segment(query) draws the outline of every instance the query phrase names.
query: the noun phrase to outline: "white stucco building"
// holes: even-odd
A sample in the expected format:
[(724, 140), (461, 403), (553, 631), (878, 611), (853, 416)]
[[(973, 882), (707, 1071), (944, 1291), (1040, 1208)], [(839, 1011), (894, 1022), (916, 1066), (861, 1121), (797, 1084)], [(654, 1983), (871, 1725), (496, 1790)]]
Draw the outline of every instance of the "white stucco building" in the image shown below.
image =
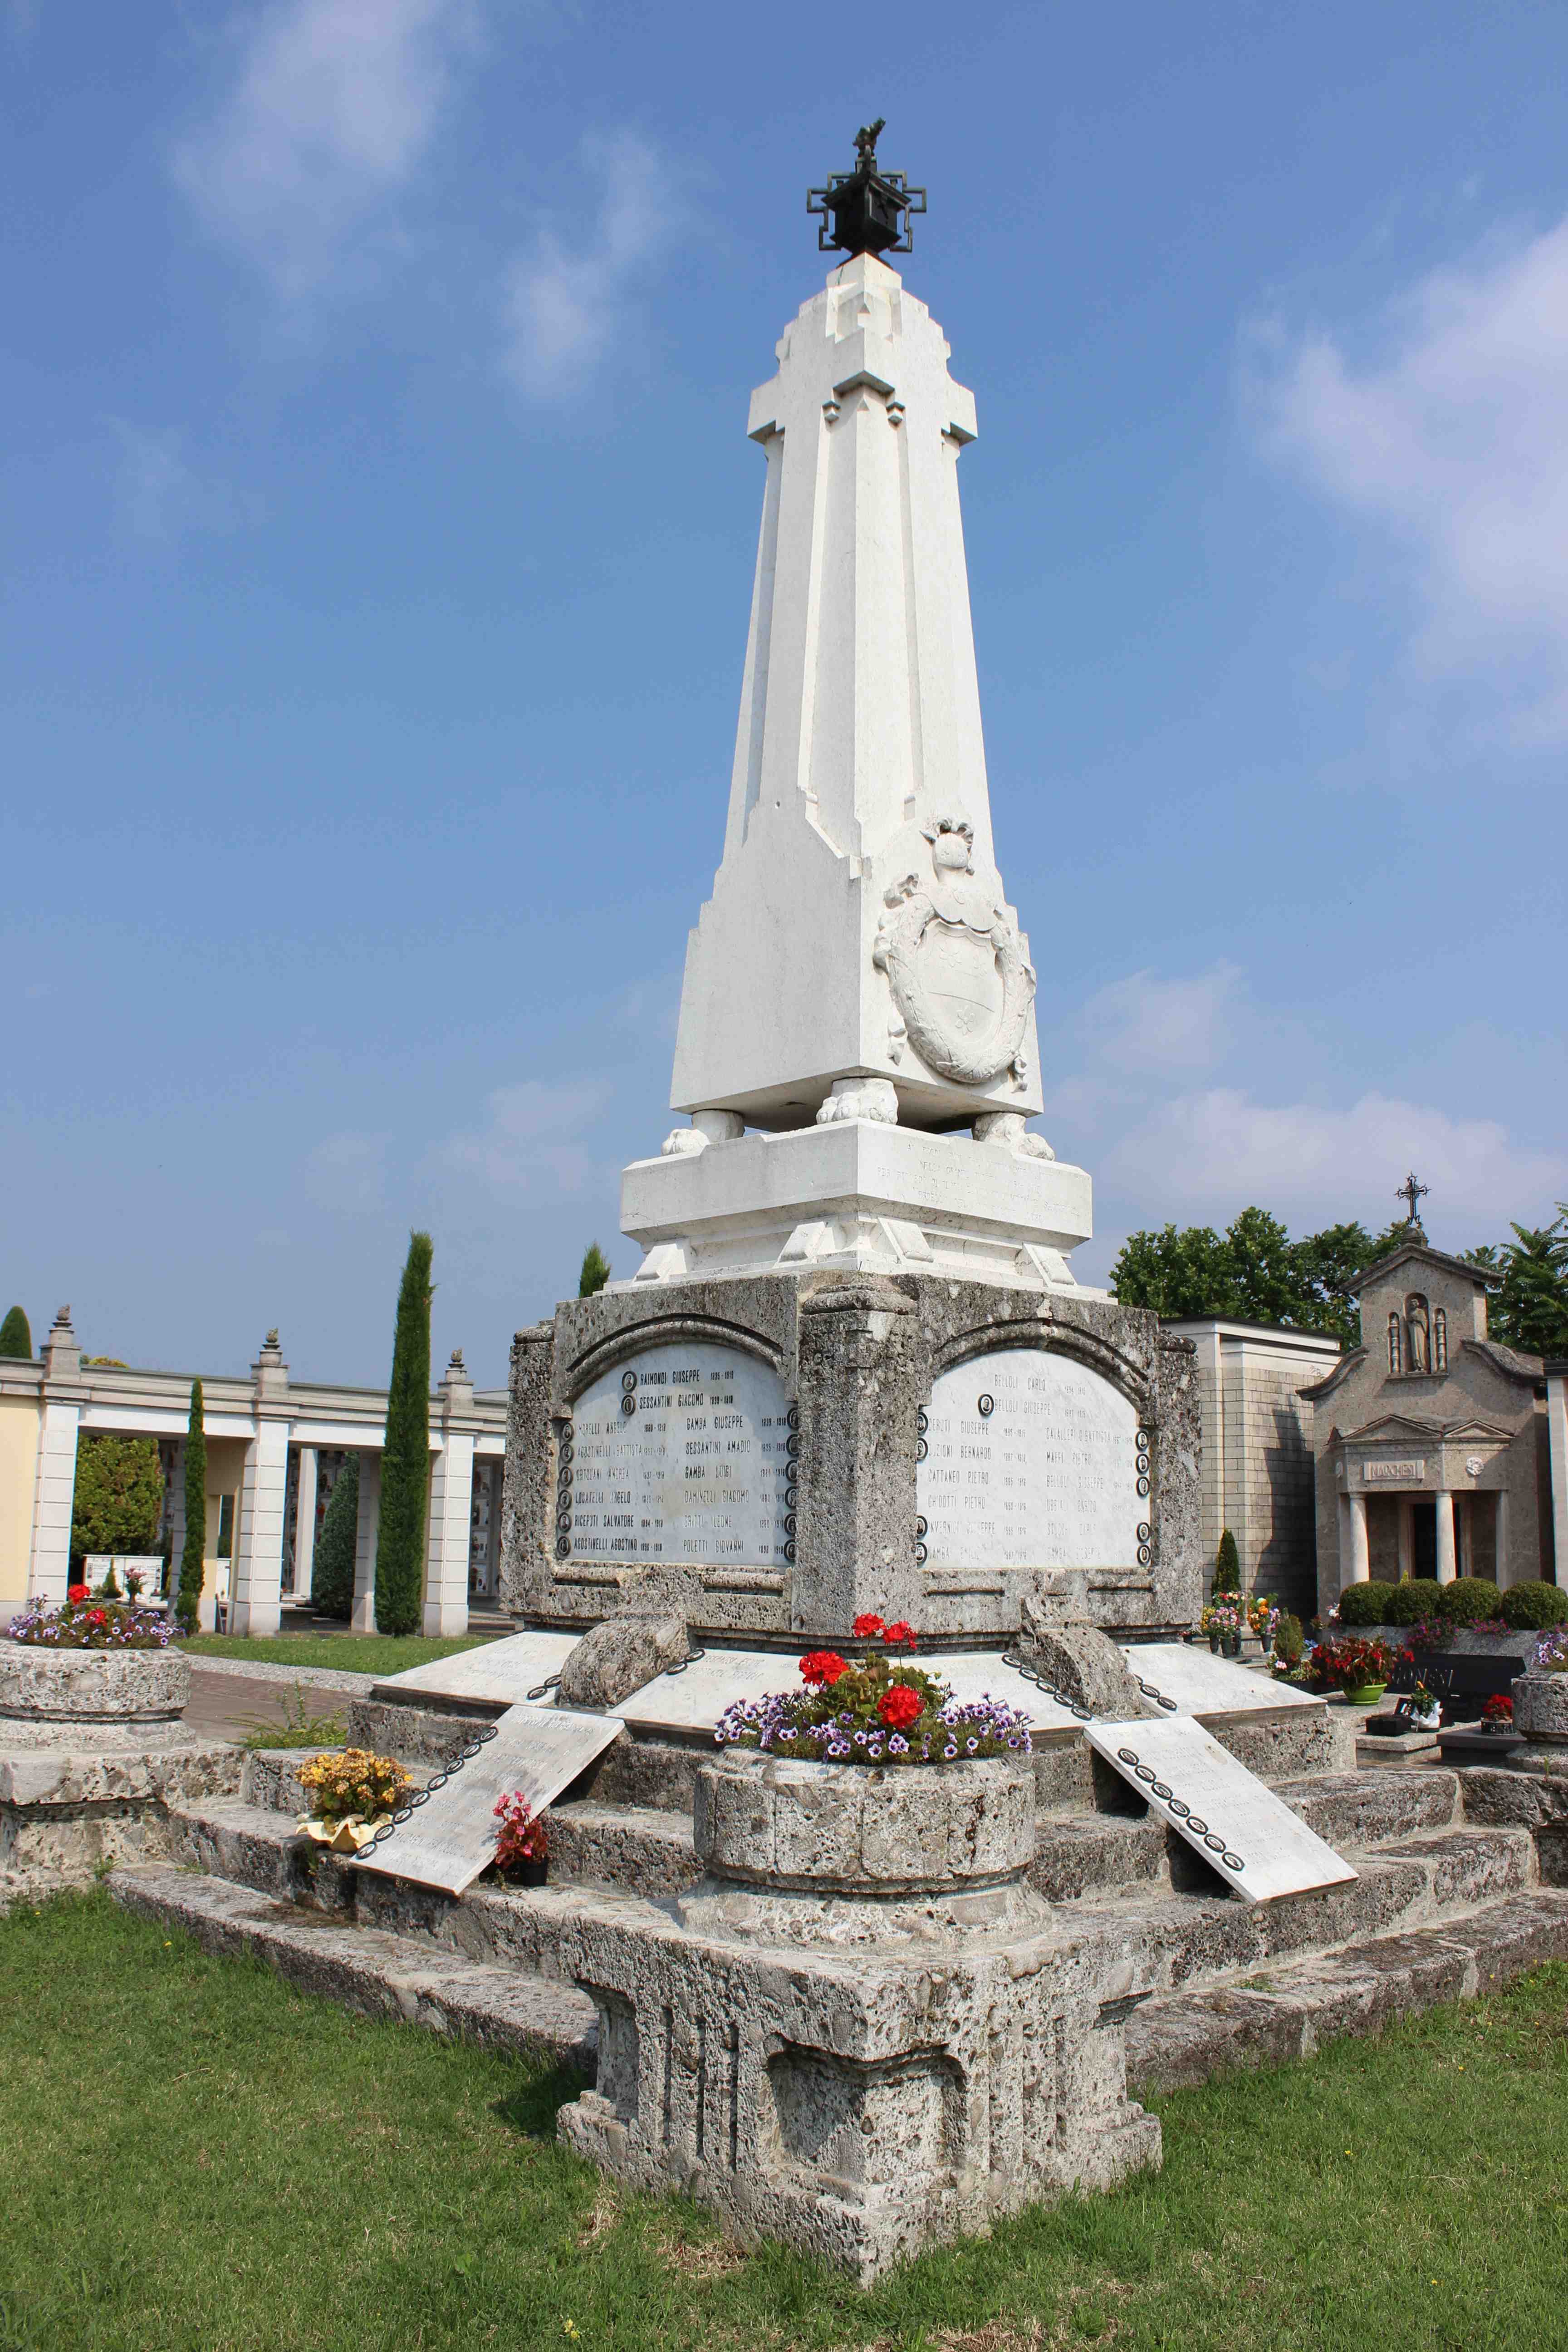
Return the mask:
[[(206, 1570), (200, 1612), (202, 1625), (259, 1635), (277, 1631), (283, 1599), (310, 1595), (314, 1544), (332, 1478), (349, 1452), (360, 1455), (360, 1496), (353, 1625), (373, 1631), (374, 1564), (386, 1405), (385, 1391), (293, 1381), (272, 1333), (246, 1376), (202, 1375), (206, 1458)], [(63, 1601), (69, 1574), (71, 1518), (79, 1440), (106, 1431), (157, 1438), (164, 1462), (167, 1502), (164, 1538), (177, 1564), (184, 1547), (184, 1458), (193, 1375), (85, 1362), (67, 1309), (62, 1309), (37, 1360), (0, 1360), (0, 1622), (30, 1597)], [(431, 1399), (431, 1466), (423, 1608), (424, 1632), (448, 1635), (467, 1630), (469, 1599), (496, 1591), (506, 1415), (505, 1391), (477, 1394), (457, 1352)]]

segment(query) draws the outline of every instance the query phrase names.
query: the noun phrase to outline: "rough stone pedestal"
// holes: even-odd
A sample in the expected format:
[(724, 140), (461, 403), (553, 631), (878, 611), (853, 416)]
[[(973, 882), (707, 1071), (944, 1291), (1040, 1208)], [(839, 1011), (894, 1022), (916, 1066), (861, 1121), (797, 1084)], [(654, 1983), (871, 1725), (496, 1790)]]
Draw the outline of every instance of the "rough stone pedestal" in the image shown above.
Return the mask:
[(190, 1696), (191, 1668), (184, 1654), (172, 1648), (99, 1650), (24, 1643), (0, 1637), (0, 1735), (6, 1721), (63, 1725), (166, 1723), (181, 1717)]
[(568, 2143), (628, 2185), (684, 2190), (711, 2207), (742, 2242), (773, 2236), (851, 2268), (862, 2283), (928, 2245), (983, 2228), (997, 2214), (1081, 2187), (1102, 2189), (1161, 2158), (1160, 2124), (1126, 2098), (1123, 2034), (1102, 1954), (1054, 1926), (1050, 1908), (1024, 1881), (1036, 1840), (1033, 1772), (1008, 1760), (882, 1770), (772, 1759), (754, 1754), (728, 1756), (700, 1772), (694, 1834), (707, 1874), (657, 1931), (601, 1917), (578, 1949), (574, 1973), (599, 2011), (599, 2086), (563, 2110), (558, 2126)]

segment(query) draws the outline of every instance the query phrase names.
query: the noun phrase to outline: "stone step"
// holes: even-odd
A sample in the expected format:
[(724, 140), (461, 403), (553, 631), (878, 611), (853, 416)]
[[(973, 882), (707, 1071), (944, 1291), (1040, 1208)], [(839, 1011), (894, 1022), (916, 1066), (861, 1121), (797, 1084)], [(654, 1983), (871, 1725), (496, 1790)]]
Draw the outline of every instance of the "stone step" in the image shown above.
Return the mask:
[(686, 1890), (702, 1875), (694, 1850), (691, 1816), (647, 1807), (598, 1804), (584, 1799), (553, 1805), (547, 1810), (551, 1881), (578, 1881), (619, 1887), (651, 1899)]
[(1358, 1938), (1409, 1932), (1534, 1888), (1538, 1879), (1535, 1843), (1528, 1830), (1458, 1828), (1431, 1831), (1382, 1848), (1345, 1853), (1360, 1874), (1354, 1882), (1252, 1906), (1214, 1887), (1213, 1874), (1194, 1861), (1208, 1884), (1202, 1893), (1159, 1885), (1090, 1897), (1061, 1907), (1061, 1925), (1090, 1934), (1123, 1960), (1131, 1990), (1173, 1991), (1252, 1973), (1269, 1961), (1338, 1949)]
[(365, 2014), (388, 2016), (531, 2055), (549, 2054), (592, 2076), (596, 2067), (596, 2021), (593, 2002), (570, 1984), (515, 1969), (480, 1964), (428, 1940), (357, 1927), (275, 1900), (253, 1887), (163, 1865), (118, 1868), (106, 1880), (113, 1899), (139, 1916), (184, 1927), (210, 1953), (228, 1956), (250, 1950), (301, 1990), (323, 1995)]
[(1358, 1940), (1339, 1952), (1293, 1961), (1236, 1983), (1147, 2000), (1126, 2020), (1128, 2080), (1135, 2095), (1197, 2084), (1221, 2070), (1268, 2065), (1310, 2056), (1337, 2035), (1378, 2033), (1391, 2019), (1425, 2010), (1437, 2001), (1485, 1994), (1543, 1961), (1568, 1957), (1568, 1892), (1537, 1887), (1413, 1932)]

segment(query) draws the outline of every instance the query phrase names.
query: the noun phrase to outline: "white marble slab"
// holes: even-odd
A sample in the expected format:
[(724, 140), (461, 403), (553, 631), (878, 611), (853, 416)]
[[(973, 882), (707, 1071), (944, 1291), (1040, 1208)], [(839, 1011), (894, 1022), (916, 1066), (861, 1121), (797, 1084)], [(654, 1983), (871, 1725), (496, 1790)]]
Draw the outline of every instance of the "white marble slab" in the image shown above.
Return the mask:
[(1149, 1456), (1132, 1404), (1104, 1378), (1066, 1356), (1016, 1348), (966, 1360), (936, 1378), (926, 1415), (916, 1485), (928, 1560), (933, 1568), (1134, 1568), (1150, 1559)]
[[(563, 1661), (580, 1636), (573, 1632), (525, 1632), (406, 1670), (378, 1682), (375, 1688), (399, 1694), (426, 1694), (456, 1699), (477, 1699), (511, 1705), (527, 1702), (528, 1693), (559, 1672)], [(552, 1692), (537, 1704), (551, 1704)]]
[(1202, 1725), (1190, 1717), (1168, 1717), (1161, 1720), (1089, 1724), (1084, 1729), (1090, 1744), (1149, 1804), (1152, 1811), (1183, 1837), (1247, 1903), (1254, 1904), (1348, 1882), (1358, 1874), (1268, 1788), (1232, 1757)]
[(502, 1717), (492, 1739), (377, 1844), (357, 1858), (356, 1867), (459, 1895), (494, 1859), (498, 1828), (493, 1811), (500, 1797), (520, 1790), (537, 1815), (622, 1733), (619, 1721), (602, 1716), (523, 1706)]
[(1278, 1712), (1301, 1706), (1322, 1708), (1322, 1699), (1294, 1685), (1252, 1672), (1236, 1662), (1216, 1656), (1205, 1646), (1173, 1643), (1121, 1645), (1134, 1674), (1176, 1701), (1179, 1713), (1185, 1715), (1244, 1714), (1262, 1711)]
[(700, 1339), (654, 1345), (603, 1374), (579, 1397), (557, 1464), (557, 1555), (580, 1562), (671, 1559), (718, 1565), (782, 1567), (794, 1557), (793, 1465), (797, 1442), (789, 1427), (789, 1402), (773, 1368), (742, 1350)]

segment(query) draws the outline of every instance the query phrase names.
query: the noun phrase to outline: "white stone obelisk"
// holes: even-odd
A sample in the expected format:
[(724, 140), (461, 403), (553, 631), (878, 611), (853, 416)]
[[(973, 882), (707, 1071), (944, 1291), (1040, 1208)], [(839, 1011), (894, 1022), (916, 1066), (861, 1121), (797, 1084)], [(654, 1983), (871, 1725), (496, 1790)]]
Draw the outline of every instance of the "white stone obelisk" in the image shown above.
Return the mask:
[(766, 454), (767, 476), (723, 860), (688, 946), (671, 1101), (692, 1118), (659, 1156), (626, 1171), (622, 1224), (648, 1252), (637, 1281), (830, 1265), (954, 1271), (1036, 1286), (1071, 1283), (1063, 1255), (1090, 1232), (1089, 1177), (1056, 1162), (1023, 1123), (1041, 1108), (1030, 957), (994, 860), (957, 481), (957, 457), (976, 434), (973, 396), (950, 376), (942, 331), (887, 264), (866, 253), (839, 265), (779, 341), (777, 375), (752, 396), (749, 431)]

